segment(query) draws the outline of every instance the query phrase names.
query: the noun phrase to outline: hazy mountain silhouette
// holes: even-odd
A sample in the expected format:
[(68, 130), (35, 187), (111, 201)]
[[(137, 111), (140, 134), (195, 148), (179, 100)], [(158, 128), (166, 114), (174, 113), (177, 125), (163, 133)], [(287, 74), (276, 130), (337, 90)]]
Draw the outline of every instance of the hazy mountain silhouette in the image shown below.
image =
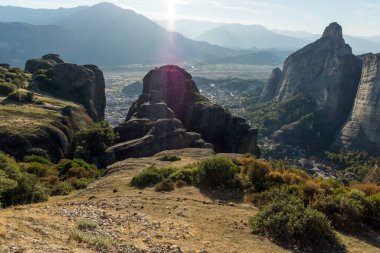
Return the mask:
[(206, 41), (212, 44), (234, 48), (239, 48), (246, 49), (254, 47), (262, 49), (267, 48), (295, 49), (302, 47), (308, 43), (307, 40), (295, 38), (275, 33), (262, 26), (256, 25), (226, 24), (210, 30), (200, 35), (196, 40)]
[(69, 41), (69, 39), (73, 36), (73, 32), (61, 27), (49, 25), (41, 26), (31, 25), (23, 23), (6, 23), (0, 22), (0, 31), (1, 35), (0, 40), (0, 58), (2, 62), (11, 64), (15, 66), (23, 66), (26, 59), (35, 58), (49, 52), (57, 52), (62, 50)]
[[(53, 13), (60, 13), (56, 18), (46, 18), (43, 22), (51, 22), (52, 26), (15, 25), (7, 24), (0, 30), (1, 35), (0, 42), (0, 55), (6, 55), (5, 59), (13, 58), (11, 62), (21, 62), (29, 58), (20, 53), (16, 54), (10, 53), (14, 51), (20, 52), (35, 51), (32, 56), (36, 56), (51, 50), (62, 55), (63, 58), (69, 61), (81, 63), (90, 63), (111, 66), (135, 63), (174, 63), (182, 61), (202, 61), (206, 59), (221, 57), (233, 54), (231, 50), (209, 44), (205, 42), (197, 42), (186, 38), (178, 33), (170, 32), (147, 18), (132, 11), (123, 9), (109, 3), (103, 3), (90, 7), (80, 7), (72, 9), (66, 9), (52, 10)], [(32, 11), (28, 9), (18, 8), (19, 18), (29, 22), (27, 16), (36, 23), (39, 19), (35, 17), (40, 12), (52, 17), (47, 10)], [(20, 16), (23, 10), (30, 14), (24, 17)], [(23, 38), (23, 41), (17, 44), (18, 38)], [(53, 43), (47, 47), (45, 41)], [(24, 32), (29, 36), (23, 36)], [(55, 40), (51, 41), (55, 36)]]

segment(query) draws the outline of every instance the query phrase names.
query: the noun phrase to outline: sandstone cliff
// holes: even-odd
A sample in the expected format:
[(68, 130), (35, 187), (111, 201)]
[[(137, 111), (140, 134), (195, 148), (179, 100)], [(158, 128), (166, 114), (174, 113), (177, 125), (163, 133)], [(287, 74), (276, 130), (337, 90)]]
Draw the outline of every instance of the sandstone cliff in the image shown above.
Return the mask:
[(357, 94), (351, 115), (342, 129), (333, 146), (334, 149), (360, 150), (364, 150), (376, 155), (380, 155), (380, 100), (380, 54), (375, 55), (367, 55), (363, 62), (363, 67), (362, 74)]
[(275, 69), (262, 92), (261, 102), (272, 100), (281, 101), (301, 93), (309, 95), (316, 100), (318, 107), (318, 111), (322, 117), (330, 126), (337, 127), (345, 121), (350, 113), (357, 89), (360, 77), (361, 69), (361, 60), (352, 54), (352, 50), (350, 46), (345, 43), (342, 34), (342, 27), (336, 23), (331, 23), (325, 30), (322, 37), (313, 43), (296, 52), (287, 58), (284, 64), (283, 71)]
[(218, 152), (258, 153), (257, 140), (257, 131), (252, 129), (246, 124), (244, 119), (235, 117), (221, 107), (212, 103), (201, 95), (191, 75), (179, 67), (170, 65), (154, 69), (147, 74), (144, 79), (143, 92), (137, 101), (131, 107), (125, 122), (115, 129), (119, 132), (122, 142), (108, 149), (108, 163), (130, 157), (139, 157), (153, 154), (163, 150), (193, 147), (210, 147), (210, 142)]
[[(29, 71), (35, 75), (33, 86), (34, 90), (59, 98), (71, 101), (83, 105), (87, 112), (94, 121), (97, 122), (104, 120), (104, 113), (106, 104), (105, 89), (105, 82), (102, 71), (97, 66), (89, 65), (80, 66), (75, 64), (71, 64), (65, 63), (57, 54), (48, 54), (39, 59), (34, 59), (28, 60), (25, 66), (25, 70)], [(46, 71), (39, 72), (41, 69)]]

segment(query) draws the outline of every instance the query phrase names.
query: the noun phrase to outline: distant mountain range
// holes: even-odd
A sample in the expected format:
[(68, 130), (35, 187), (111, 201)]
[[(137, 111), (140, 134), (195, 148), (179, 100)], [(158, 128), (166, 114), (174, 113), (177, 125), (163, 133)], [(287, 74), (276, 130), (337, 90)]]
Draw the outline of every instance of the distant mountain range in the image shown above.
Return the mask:
[[(244, 49), (255, 48), (261, 50), (276, 48), (283, 50), (290, 50), (294, 51), (314, 41), (319, 38), (322, 34), (315, 34), (304, 31), (291, 31), (275, 29), (271, 30), (259, 25), (253, 25), (231, 24), (193, 21), (189, 20), (177, 20), (172, 30), (183, 34), (192, 39), (209, 42), (209, 43), (230, 48), (239, 49)], [(380, 36), (364, 37), (358, 37), (346, 35), (344, 37), (347, 43), (351, 45), (355, 54), (362, 54), (370, 52), (380, 52)], [(156, 21), (161, 25), (168, 27), (167, 22), (163, 21)]]
[[(103, 66), (111, 66), (140, 63), (176, 63), (186, 61), (203, 61), (207, 59), (230, 56), (237, 53), (232, 50), (208, 44), (210, 43), (190, 40), (178, 33), (168, 31), (145, 17), (130, 10), (126, 10), (109, 3), (102, 3), (91, 7), (80, 7), (72, 9), (44, 10), (35, 10), (12, 7), (0, 7), (0, 21), (4, 21), (0, 26), (0, 52), (1, 60), (16, 65), (23, 65), (26, 59), (36, 57), (42, 54), (54, 52), (60, 54), (67, 61), (82, 63), (91, 63)], [(22, 23), (4, 23), (6, 22), (24, 22)]]
[[(101, 66), (115, 66), (131, 64), (154, 64), (190, 62), (194, 63), (253, 64), (280, 65), (290, 53), (314, 40), (318, 35), (305, 32), (296, 32), (276, 30), (272, 31), (262, 26), (252, 25), (229, 24), (183, 20), (176, 21), (174, 31), (168, 31), (166, 21), (153, 21), (131, 10), (123, 9), (110, 3), (101, 3), (93, 6), (85, 6), (67, 9), (34, 9), (4, 6), (0, 6), (0, 61), (10, 63), (14, 66), (23, 66), (27, 59), (35, 58), (48, 53), (59, 53), (67, 62), (76, 62), (80, 64), (92, 63)], [(357, 54), (380, 51), (380, 37), (373, 37), (359, 38), (346, 36), (347, 41)]]

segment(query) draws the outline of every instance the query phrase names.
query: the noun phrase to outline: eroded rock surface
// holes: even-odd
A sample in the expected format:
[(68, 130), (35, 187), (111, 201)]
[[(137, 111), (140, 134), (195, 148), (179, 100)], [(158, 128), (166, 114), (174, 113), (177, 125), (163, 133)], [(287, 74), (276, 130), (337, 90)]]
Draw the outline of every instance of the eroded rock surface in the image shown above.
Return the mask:
[(336, 141), (332, 147), (336, 149), (359, 150), (365, 150), (377, 155), (380, 154), (380, 104), (379, 100), (380, 96), (380, 54), (375, 55), (371, 54), (364, 59), (361, 80), (351, 115), (341, 131)]
[[(82, 66), (74, 64), (65, 63), (57, 54), (48, 54), (39, 59), (28, 60), (24, 69), (31, 73), (35, 74), (34, 85), (35, 90), (46, 93), (55, 97), (71, 101), (83, 105), (90, 116), (95, 122), (98, 122), (104, 120), (104, 113), (106, 104), (105, 87), (105, 80), (102, 72), (97, 66), (91, 65), (86, 65)], [(42, 69), (47, 71), (46, 75), (39, 75), (38, 70)]]
[(201, 95), (191, 75), (184, 70), (176, 66), (169, 65), (152, 70), (145, 76), (144, 81), (143, 93), (132, 106), (125, 122), (115, 129), (120, 133), (120, 143), (108, 149), (107, 156), (110, 163), (132, 157), (140, 157), (154, 154), (166, 150), (194, 147), (210, 147), (210, 142), (217, 152), (223, 152), (258, 153), (257, 140), (257, 130), (251, 129), (246, 123), (244, 119), (235, 117), (221, 107), (212, 103)]
[(275, 70), (263, 91), (261, 101), (268, 101), (270, 100), (283, 101), (300, 93), (307, 94), (316, 100), (318, 107), (318, 111), (327, 122), (335, 127), (345, 122), (352, 108), (361, 74), (361, 60), (352, 54), (352, 49), (344, 40), (342, 34), (342, 27), (336, 23), (331, 23), (325, 30), (322, 37), (315, 42), (294, 53), (286, 59), (282, 73), (279, 69)]

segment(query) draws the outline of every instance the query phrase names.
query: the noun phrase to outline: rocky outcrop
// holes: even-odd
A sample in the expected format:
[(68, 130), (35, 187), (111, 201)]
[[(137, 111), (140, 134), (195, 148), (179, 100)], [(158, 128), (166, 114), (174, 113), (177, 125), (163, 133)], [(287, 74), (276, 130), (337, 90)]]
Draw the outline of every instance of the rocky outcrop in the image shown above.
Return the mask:
[(364, 150), (376, 155), (380, 154), (380, 92), (380, 54), (375, 55), (367, 55), (363, 62), (363, 70), (358, 90), (352, 112), (348, 120), (342, 129), (338, 137), (333, 146), (334, 149), (360, 150)]
[[(104, 113), (106, 104), (105, 87), (105, 81), (102, 71), (97, 67), (93, 65), (88, 65), (80, 66), (80, 65), (64, 63), (57, 54), (44, 55), (41, 59), (36, 59), (30, 60), (26, 63), (25, 70), (35, 74), (35, 77), (33, 85), (34, 90), (46, 93), (55, 97), (75, 102), (83, 105), (87, 112), (94, 121), (97, 122), (104, 120)], [(46, 76), (37, 74), (38, 69), (43, 69), (47, 71)]]
[(40, 103), (36, 104), (12, 104), (12, 101), (3, 102), (0, 106), (0, 150), (13, 156), (18, 159), (22, 159), (26, 155), (38, 155), (46, 157), (56, 162), (65, 157), (68, 157), (71, 153), (74, 133), (79, 130), (91, 126), (93, 122), (82, 106), (69, 102), (46, 97), (39, 95), (35, 95)]
[(278, 93), (279, 89), (283, 76), (282, 70), (278, 68), (274, 68), (267, 82), (263, 88), (263, 90), (260, 97), (260, 102), (263, 102), (268, 101), (274, 98)]
[(193, 147), (210, 147), (210, 142), (218, 152), (258, 153), (257, 140), (257, 130), (250, 129), (244, 119), (234, 117), (221, 107), (212, 103), (201, 95), (191, 75), (179, 67), (168, 65), (150, 71), (144, 78), (143, 93), (130, 109), (125, 122), (115, 129), (119, 132), (121, 142), (107, 150), (108, 163), (131, 157), (139, 157), (153, 154), (165, 150)]
[(283, 101), (300, 93), (306, 94), (312, 97), (317, 102), (318, 108), (318, 112), (327, 123), (334, 128), (345, 122), (352, 108), (360, 78), (361, 68), (361, 60), (352, 54), (352, 50), (350, 46), (345, 43), (342, 34), (342, 29), (340, 25), (336, 23), (331, 23), (325, 30), (322, 37), (313, 43), (296, 52), (287, 58), (284, 64), (283, 71), (276, 69), (272, 74), (270, 79), (264, 88), (261, 99), (262, 102), (272, 100)]

